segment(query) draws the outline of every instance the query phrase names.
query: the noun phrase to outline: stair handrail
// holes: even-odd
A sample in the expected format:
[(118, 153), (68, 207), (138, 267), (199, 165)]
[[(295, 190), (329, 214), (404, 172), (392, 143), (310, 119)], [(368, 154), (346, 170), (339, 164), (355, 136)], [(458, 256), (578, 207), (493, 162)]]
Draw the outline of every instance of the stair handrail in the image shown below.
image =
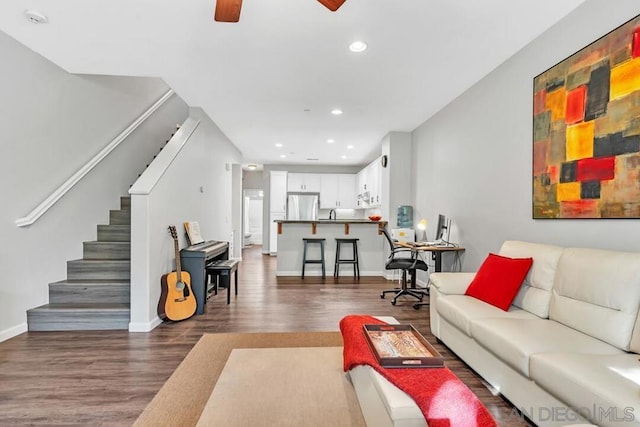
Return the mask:
[(173, 162), (198, 127), (201, 121), (192, 117), (188, 117), (165, 146), (158, 154), (151, 164), (147, 167), (127, 192), (131, 195), (149, 195)]
[(19, 228), (33, 224), (85, 176), (116, 148), (138, 127), (170, 98), (175, 93), (173, 89), (169, 89), (165, 94), (160, 97), (157, 101), (144, 112), (139, 117), (117, 136), (75, 173), (56, 189), (52, 193), (27, 215), (14, 221)]

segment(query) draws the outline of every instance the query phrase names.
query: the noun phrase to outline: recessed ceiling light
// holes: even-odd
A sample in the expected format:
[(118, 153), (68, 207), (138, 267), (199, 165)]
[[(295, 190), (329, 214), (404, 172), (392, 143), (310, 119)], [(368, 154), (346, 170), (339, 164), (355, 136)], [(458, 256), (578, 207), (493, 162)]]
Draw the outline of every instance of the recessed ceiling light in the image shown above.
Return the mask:
[(335, 143), (335, 140), (331, 138), (329, 139), (327, 139), (327, 143), (331, 144)]
[(26, 10), (24, 13), (29, 22), (36, 24), (44, 24), (48, 22), (48, 18), (45, 15), (38, 11), (34, 10)]
[(283, 146), (283, 144), (281, 143), (277, 143), (274, 145), (278, 148), (282, 148)]
[(341, 158), (343, 159), (347, 159), (347, 156), (346, 155), (342, 155)]
[(361, 41), (355, 41), (349, 45), (349, 50), (352, 52), (356, 53), (360, 53), (366, 50), (367, 48), (367, 44)]
[(340, 109), (333, 109), (331, 112), (331, 114), (335, 115), (339, 115), (343, 114), (343, 111)]
[(249, 168), (247, 169), (253, 170), (257, 169), (257, 165), (253, 164), (249, 164), (247, 167)]
[(287, 157), (286, 154), (282, 154), (281, 153), (280, 158), (284, 158), (283, 159)]
[(347, 149), (353, 149), (354, 147), (354, 145), (349, 145), (348, 144)]

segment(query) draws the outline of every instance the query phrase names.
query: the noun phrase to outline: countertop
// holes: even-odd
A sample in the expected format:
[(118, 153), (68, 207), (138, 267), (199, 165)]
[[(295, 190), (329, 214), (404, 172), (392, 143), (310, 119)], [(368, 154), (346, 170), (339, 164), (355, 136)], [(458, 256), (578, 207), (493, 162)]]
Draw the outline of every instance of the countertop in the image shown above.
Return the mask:
[(316, 220), (275, 220), (274, 223), (291, 224), (371, 224), (386, 225), (386, 221), (372, 221), (368, 219), (338, 219), (334, 220), (322, 219)]

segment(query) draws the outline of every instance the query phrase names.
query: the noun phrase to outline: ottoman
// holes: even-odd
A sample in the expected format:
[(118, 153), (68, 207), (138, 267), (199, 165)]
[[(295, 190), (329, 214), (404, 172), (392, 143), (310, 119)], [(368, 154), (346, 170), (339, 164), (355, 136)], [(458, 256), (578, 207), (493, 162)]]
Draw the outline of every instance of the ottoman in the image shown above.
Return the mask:
[[(395, 386), (369, 366), (361, 365), (350, 370), (348, 374), (353, 385), (364, 417), (368, 427), (381, 427), (385, 426), (404, 427), (423, 427), (428, 425), (420, 409), (412, 398)], [(391, 317), (374, 316), (378, 319), (390, 324), (400, 324), (395, 318)]]

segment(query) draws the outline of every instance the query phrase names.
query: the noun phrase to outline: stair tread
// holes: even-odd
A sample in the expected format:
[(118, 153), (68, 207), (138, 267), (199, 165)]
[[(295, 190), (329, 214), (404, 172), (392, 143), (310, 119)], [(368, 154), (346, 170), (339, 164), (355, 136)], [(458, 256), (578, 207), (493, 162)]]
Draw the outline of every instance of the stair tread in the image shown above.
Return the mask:
[(85, 311), (89, 312), (94, 311), (114, 311), (129, 312), (130, 308), (129, 304), (119, 303), (56, 303), (54, 304), (47, 304), (28, 310), (31, 311), (51, 311), (49, 312), (58, 311)]
[(130, 285), (130, 280), (124, 279), (119, 280), (117, 279), (84, 279), (86, 280), (78, 279), (67, 279), (49, 283), (52, 285), (58, 284), (73, 285), (126, 285)]
[(86, 259), (82, 258), (82, 259), (69, 260), (68, 263), (131, 263), (130, 259)]
[(89, 244), (108, 245), (130, 245), (130, 242), (124, 241), (104, 241), (95, 240), (91, 241), (86, 241), (82, 243)]
[(131, 200), (130, 196), (121, 196), (120, 201), (120, 209), (109, 210), (109, 224), (97, 224), (97, 239), (83, 242), (83, 259), (67, 260), (67, 279), (49, 283), (50, 303), (27, 310), (27, 322), (29, 331), (98, 330), (114, 329), (127, 330), (130, 319), (130, 270)]

